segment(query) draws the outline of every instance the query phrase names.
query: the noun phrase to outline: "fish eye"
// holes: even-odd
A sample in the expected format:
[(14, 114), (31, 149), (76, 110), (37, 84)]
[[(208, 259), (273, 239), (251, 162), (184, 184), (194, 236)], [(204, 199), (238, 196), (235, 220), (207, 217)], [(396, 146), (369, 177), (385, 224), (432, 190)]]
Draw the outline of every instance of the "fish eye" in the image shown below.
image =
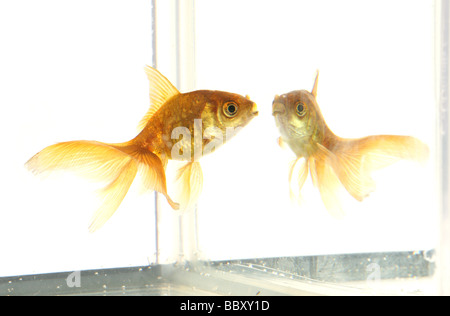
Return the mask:
[(223, 107), (223, 111), (226, 116), (230, 118), (234, 117), (237, 114), (238, 110), (238, 105), (234, 102), (230, 101), (230, 102), (225, 103)]
[(301, 117), (303, 117), (306, 113), (306, 107), (303, 102), (298, 102), (296, 106), (297, 115)]

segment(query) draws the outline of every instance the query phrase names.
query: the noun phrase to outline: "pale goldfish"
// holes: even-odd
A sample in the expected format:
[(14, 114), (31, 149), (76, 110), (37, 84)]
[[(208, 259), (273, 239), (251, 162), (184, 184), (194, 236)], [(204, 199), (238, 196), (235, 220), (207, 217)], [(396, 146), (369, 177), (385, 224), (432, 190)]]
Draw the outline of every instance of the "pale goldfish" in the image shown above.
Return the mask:
[(288, 180), (291, 198), (300, 199), (299, 191), (294, 192), (292, 185), (294, 170), (299, 170), (296, 174), (299, 190), (302, 188), (310, 171), (313, 183), (318, 189), (324, 204), (330, 213), (338, 217), (343, 216), (342, 207), (338, 192), (342, 186), (357, 200), (361, 201), (375, 189), (375, 184), (371, 176), (371, 171), (387, 166), (401, 159), (423, 162), (427, 160), (429, 153), (428, 146), (416, 138), (410, 136), (382, 135), (369, 136), (361, 138), (349, 139), (342, 138), (334, 134), (327, 125), (316, 100), (317, 95), (318, 77), (318, 72), (311, 92), (304, 90), (293, 91), (279, 96), (275, 96), (272, 107), (272, 113), (281, 136), (278, 141), (282, 147), (286, 143), (298, 158), (290, 164)]
[[(25, 165), (35, 173), (49, 172), (58, 169), (71, 169), (81, 175), (108, 182), (100, 194), (104, 202), (93, 216), (88, 229), (92, 232), (100, 228), (115, 212), (126, 195), (139, 170), (144, 180), (142, 184), (145, 190), (154, 190), (164, 195), (172, 209), (188, 208), (196, 202), (202, 190), (203, 177), (198, 158), (214, 150), (224, 143), (224, 134), (227, 141), (240, 128), (244, 127), (258, 114), (256, 104), (247, 97), (232, 93), (220, 91), (202, 90), (185, 93), (181, 93), (160, 73), (154, 68), (148, 66), (144, 68), (150, 82), (150, 108), (139, 124), (140, 132), (135, 138), (127, 142), (115, 144), (83, 140), (58, 143), (45, 148), (30, 159)], [(182, 184), (179, 204), (173, 201), (167, 191), (165, 170), (169, 159), (184, 160), (188, 163), (178, 170), (177, 175)]]

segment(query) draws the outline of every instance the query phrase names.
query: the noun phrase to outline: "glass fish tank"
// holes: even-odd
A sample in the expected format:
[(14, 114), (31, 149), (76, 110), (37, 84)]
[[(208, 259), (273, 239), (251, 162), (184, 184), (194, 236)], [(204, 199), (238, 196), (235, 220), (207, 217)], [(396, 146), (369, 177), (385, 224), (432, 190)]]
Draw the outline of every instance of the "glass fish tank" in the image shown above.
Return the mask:
[(167, 295), (171, 296), (378, 295), (450, 295), (449, 154), (449, 26), (450, 4), (448, 0), (344, 1), (319, 0), (239, 1), (234, 0), (106, 1), (42, 1), (0, 2), (0, 26), (11, 31), (2, 34), (1, 85), (0, 101), (3, 106), (2, 207), (0, 214), (2, 248), (0, 270), (0, 295)]

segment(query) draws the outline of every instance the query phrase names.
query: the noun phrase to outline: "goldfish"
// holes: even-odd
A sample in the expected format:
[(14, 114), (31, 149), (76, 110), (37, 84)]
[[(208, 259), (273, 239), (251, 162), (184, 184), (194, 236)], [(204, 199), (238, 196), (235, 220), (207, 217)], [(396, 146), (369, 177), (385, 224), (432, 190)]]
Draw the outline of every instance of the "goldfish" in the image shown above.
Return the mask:
[[(332, 132), (326, 123), (316, 100), (319, 72), (317, 73), (312, 90), (297, 90), (281, 95), (276, 95), (272, 104), (272, 114), (280, 134), (278, 141), (279, 145), (289, 147), (297, 157), (290, 165), (288, 178), (290, 195), (293, 200), (301, 200), (300, 192), (308, 176), (309, 171), (314, 186), (318, 188), (322, 200), (327, 210), (336, 217), (341, 218), (344, 214), (339, 196), (342, 186), (356, 201), (361, 201), (375, 190), (375, 184), (371, 176), (371, 172), (387, 166), (402, 159), (424, 163), (427, 159), (429, 154), (428, 146), (416, 138), (410, 136), (390, 135), (376, 135), (351, 139), (339, 137)], [(292, 186), (294, 170), (298, 170), (298, 174), (295, 174), (298, 185), (298, 191), (294, 192)]]
[[(138, 135), (130, 141), (119, 143), (105, 143), (97, 141), (83, 140), (62, 142), (46, 147), (26, 162), (25, 166), (35, 174), (60, 170), (69, 169), (82, 176), (108, 183), (98, 193), (103, 202), (93, 215), (88, 230), (93, 232), (102, 227), (118, 208), (126, 195), (138, 172), (142, 177), (142, 189), (149, 191), (156, 191), (165, 196), (168, 203), (174, 210), (187, 209), (196, 203), (202, 190), (203, 178), (201, 167), (198, 161), (201, 156), (214, 151), (224, 143), (224, 134), (227, 141), (258, 114), (257, 106), (249, 97), (223, 91), (203, 90), (181, 93), (156, 69), (146, 65), (145, 71), (150, 82), (150, 108), (140, 122)], [(169, 159), (187, 162), (175, 174), (181, 186), (179, 190), (179, 202), (174, 202), (167, 191), (166, 169)]]

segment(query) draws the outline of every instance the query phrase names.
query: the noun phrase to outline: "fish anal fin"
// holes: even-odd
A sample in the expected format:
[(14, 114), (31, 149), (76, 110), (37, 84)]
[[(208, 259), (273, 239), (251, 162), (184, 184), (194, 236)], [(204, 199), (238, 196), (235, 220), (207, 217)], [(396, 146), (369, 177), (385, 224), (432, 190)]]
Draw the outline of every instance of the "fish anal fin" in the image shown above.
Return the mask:
[(165, 172), (165, 164), (167, 163), (167, 159), (162, 159), (155, 154), (145, 149), (133, 144), (122, 147), (121, 148), (119, 143), (119, 149), (125, 152), (137, 160), (138, 164), (138, 170), (142, 180), (141, 187), (141, 191), (156, 191), (162, 194), (166, 197), (167, 201), (173, 209), (178, 210), (179, 208), (179, 204), (173, 201), (167, 193), (167, 188)]
[(141, 120), (138, 126), (140, 132), (146, 125), (150, 119), (161, 107), (165, 103), (170, 99), (180, 93), (165, 76), (164, 76), (157, 70), (147, 65), (144, 69), (146, 73), (150, 83), (150, 107), (148, 111), (145, 115)]
[(185, 165), (177, 170), (177, 178), (178, 182), (177, 193), (177, 198), (180, 203), (180, 209), (187, 210), (192, 208), (197, 202), (202, 190), (203, 186), (203, 176), (201, 166), (199, 162), (195, 161), (194, 162), (190, 162)]

